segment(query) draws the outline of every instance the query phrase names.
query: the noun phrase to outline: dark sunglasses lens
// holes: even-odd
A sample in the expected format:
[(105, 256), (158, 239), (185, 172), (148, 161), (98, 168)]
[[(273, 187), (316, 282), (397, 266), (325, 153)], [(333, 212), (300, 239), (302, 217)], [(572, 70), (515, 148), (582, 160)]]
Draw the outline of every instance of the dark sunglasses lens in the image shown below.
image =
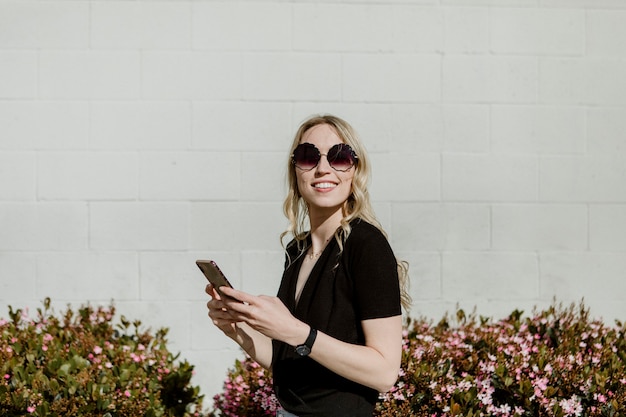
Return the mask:
[(318, 163), (320, 159), (320, 154), (316, 147), (312, 145), (308, 144), (300, 144), (295, 148), (293, 155), (293, 161), (296, 166), (297, 167), (303, 170), (309, 170), (315, 167)]
[(330, 149), (328, 153), (328, 159), (330, 166), (336, 170), (341, 171), (346, 171), (350, 169), (355, 163), (353, 152), (349, 145), (345, 144), (337, 144)]

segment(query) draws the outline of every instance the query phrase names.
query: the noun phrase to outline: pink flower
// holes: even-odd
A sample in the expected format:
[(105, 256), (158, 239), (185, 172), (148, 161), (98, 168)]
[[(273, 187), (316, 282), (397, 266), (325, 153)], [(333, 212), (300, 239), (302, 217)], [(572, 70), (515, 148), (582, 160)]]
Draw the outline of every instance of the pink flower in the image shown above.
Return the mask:
[(548, 381), (547, 378), (540, 378), (536, 380), (534, 384), (536, 388), (537, 388), (541, 391), (545, 391), (546, 390), (548, 385)]
[(30, 406), (28, 408), (27, 406), (27, 411), (28, 413), (32, 413), (37, 409), (33, 406)]
[(393, 395), (394, 399), (401, 401), (404, 401), (405, 399), (405, 398), (402, 392), (394, 392)]
[(125, 396), (127, 397), (131, 397), (131, 392), (129, 390), (125, 390), (124, 393)]
[(100, 346), (96, 346), (93, 348), (93, 352), (97, 355), (101, 354), (103, 350), (102, 349)]
[(579, 417), (582, 413), (583, 409), (577, 397), (573, 395), (570, 399), (566, 400), (564, 399), (559, 402), (559, 404), (565, 413), (565, 416), (574, 416)]

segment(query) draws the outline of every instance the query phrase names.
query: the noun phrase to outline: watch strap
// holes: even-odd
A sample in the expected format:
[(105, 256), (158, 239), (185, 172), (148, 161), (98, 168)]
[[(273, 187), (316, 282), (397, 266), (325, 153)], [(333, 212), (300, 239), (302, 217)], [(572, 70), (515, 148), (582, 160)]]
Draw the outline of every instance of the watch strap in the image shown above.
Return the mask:
[(295, 350), (299, 355), (304, 356), (308, 356), (310, 353), (317, 336), (317, 330), (312, 327), (311, 326), (309, 334), (306, 340), (303, 345), (298, 345)]

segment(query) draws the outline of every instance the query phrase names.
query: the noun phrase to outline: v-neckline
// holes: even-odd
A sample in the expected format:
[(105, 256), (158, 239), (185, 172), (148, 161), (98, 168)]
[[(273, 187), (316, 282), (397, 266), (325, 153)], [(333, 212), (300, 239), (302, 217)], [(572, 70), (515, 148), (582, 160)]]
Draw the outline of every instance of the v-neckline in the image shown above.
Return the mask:
[(294, 302), (296, 309), (300, 299), (308, 281), (320, 257), (314, 258), (316, 259), (307, 260), (307, 256), (305, 254), (299, 268), (294, 291)]
[(312, 244), (309, 237), (308, 243), (299, 257), (298, 262), (298, 272), (294, 283), (290, 292), (291, 299), (294, 306), (294, 313), (301, 305), (302, 298), (306, 295), (308, 289), (313, 285), (312, 281), (314, 281), (316, 276), (320, 276), (320, 270), (326, 262), (328, 256), (327, 253), (330, 247), (334, 245), (332, 239), (328, 242), (319, 257), (317, 257), (309, 272), (305, 282), (303, 284), (299, 295), (296, 299), (298, 283), (300, 276), (300, 272), (304, 263), (306, 260), (307, 252)]

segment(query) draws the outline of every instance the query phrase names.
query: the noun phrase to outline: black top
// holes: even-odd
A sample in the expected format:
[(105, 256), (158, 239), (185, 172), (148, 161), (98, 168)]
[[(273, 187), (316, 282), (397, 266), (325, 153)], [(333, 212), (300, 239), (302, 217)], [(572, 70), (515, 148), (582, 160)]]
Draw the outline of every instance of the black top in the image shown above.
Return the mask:
[[(396, 259), (386, 238), (376, 227), (362, 220), (356, 220), (351, 223), (352, 229), (341, 254), (339, 246), (335, 239), (331, 240), (315, 264), (303, 289), (297, 307), (295, 301), (295, 291), (298, 275), (304, 256), (293, 240), (287, 247), (287, 258), (278, 296), (294, 316), (325, 334), (348, 343), (364, 345), (365, 341), (361, 324), (363, 320), (401, 315), (400, 293)], [(333, 417), (371, 417), (379, 394), (374, 390), (337, 375), (308, 357), (300, 357), (289, 344), (273, 340), (273, 376), (275, 393), (282, 406), (288, 411), (302, 417), (316, 416)]]

